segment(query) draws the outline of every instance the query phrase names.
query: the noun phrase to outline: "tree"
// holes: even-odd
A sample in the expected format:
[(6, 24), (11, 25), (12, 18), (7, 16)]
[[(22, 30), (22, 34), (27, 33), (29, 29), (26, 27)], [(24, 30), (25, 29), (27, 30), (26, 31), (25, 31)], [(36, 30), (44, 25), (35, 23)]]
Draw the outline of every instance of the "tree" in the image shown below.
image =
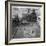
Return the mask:
[(30, 22), (36, 22), (37, 21), (37, 17), (35, 11), (35, 9), (33, 9), (33, 12), (27, 16), (27, 21)]

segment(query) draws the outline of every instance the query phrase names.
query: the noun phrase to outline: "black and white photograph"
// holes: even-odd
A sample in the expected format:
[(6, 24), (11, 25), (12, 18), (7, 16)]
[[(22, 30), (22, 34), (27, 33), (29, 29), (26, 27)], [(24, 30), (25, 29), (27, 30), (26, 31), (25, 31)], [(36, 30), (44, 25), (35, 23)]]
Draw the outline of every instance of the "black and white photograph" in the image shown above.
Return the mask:
[(12, 35), (10, 35), (14, 38), (35, 38), (40, 37), (40, 22), (41, 18), (39, 17), (40, 15), (40, 9), (36, 9), (32, 8), (34, 9), (30, 8), (26, 8), (28, 7), (24, 8), (23, 7), (19, 8), (20, 7), (17, 8), (14, 6), (13, 5), (12, 12)]
[(45, 32), (44, 28), (45, 24), (44, 26), (44, 15), (45, 17), (44, 11), (45, 13), (44, 9), (45, 5), (44, 7), (44, 3), (37, 3), (33, 2), (35, 3), (30, 2), (32, 3), (27, 2), (29, 3), (23, 2), (25, 3), (21, 2), (8, 2), (8, 12), (7, 10), (8, 14), (7, 18), (8, 16), (8, 22), (7, 20), (8, 24), (7, 22), (8, 26), (7, 24), (8, 28), (8, 32), (7, 30), (8, 34), (7, 32), (8, 36), (7, 38), (8, 38), (6, 41), (8, 40), (8, 43), (22, 43), (31, 42), (29, 43), (33, 42), (31, 43), (36, 42), (44, 42), (44, 30)]

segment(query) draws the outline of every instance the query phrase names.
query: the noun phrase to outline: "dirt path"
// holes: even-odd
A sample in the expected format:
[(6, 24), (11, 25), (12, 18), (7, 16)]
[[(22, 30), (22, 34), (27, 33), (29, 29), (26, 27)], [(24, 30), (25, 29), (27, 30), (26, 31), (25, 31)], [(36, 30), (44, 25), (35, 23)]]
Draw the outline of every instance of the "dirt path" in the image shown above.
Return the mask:
[(14, 34), (14, 38), (27, 38), (38, 37), (40, 36), (40, 28), (38, 24), (37, 23), (33, 23), (33, 25), (31, 22), (30, 24), (25, 26), (21, 26), (17, 27), (17, 33)]

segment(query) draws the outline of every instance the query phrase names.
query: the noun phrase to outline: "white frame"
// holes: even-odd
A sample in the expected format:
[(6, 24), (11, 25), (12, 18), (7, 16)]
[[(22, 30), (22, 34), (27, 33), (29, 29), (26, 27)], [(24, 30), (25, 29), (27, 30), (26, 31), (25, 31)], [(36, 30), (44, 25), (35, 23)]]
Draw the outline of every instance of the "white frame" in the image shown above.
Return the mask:
[[(8, 7), (6, 7), (8, 10), (7, 10), (7, 14), (6, 15), (8, 14), (8, 16), (5, 17), (9, 17), (5, 19), (8, 19), (8, 21), (6, 20), (6, 24), (8, 27), (7, 26), (8, 30), (6, 29), (7, 30), (6, 32), (8, 36), (7, 37), (6, 41), (7, 41), (7, 44), (11, 44), (12, 43), (14, 44), (14, 43), (26, 43), (27, 42), (28, 43), (29, 42), (29, 43), (45, 42), (45, 37), (44, 37), (45, 35), (44, 34), (46, 33), (44, 31), (45, 31), (45, 23), (44, 23), (44, 20), (45, 19), (44, 16), (45, 16), (45, 13), (44, 12), (46, 11), (44, 9), (45, 8), (45, 3), (42, 2), (33, 2), (33, 3), (32, 2), (24, 2), (22, 1), (22, 2), (16, 1), (16, 2), (11, 2), (9, 1), (9, 2), (7, 2), (7, 5)], [(41, 7), (41, 14), (40, 17), (42, 21), (41, 22), (40, 25), (41, 25), (41, 35), (40, 35), (40, 38), (24, 38), (24, 39), (22, 38), (22, 39), (12, 39), (10, 38), (10, 28), (12, 28), (10, 26), (11, 23), (10, 23), (10, 17), (12, 17), (10, 16), (10, 9), (11, 7), (10, 7), (12, 3), (14, 5), (14, 4), (21, 4), (21, 5), (41, 5), (42, 7)], [(7, 25), (8, 24), (8, 25)], [(8, 32), (8, 33), (7, 32)]]

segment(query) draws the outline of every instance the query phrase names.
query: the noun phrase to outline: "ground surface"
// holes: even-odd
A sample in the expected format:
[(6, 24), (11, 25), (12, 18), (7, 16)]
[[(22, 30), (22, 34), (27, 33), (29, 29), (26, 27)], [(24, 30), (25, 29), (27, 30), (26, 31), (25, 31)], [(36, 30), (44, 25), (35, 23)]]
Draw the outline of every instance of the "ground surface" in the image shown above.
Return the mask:
[(21, 25), (16, 27), (14, 26), (13, 30), (12, 34), (13, 32), (13, 36), (11, 37), (16, 38), (33, 38), (40, 37), (40, 26), (36, 23), (31, 23), (27, 25)]

